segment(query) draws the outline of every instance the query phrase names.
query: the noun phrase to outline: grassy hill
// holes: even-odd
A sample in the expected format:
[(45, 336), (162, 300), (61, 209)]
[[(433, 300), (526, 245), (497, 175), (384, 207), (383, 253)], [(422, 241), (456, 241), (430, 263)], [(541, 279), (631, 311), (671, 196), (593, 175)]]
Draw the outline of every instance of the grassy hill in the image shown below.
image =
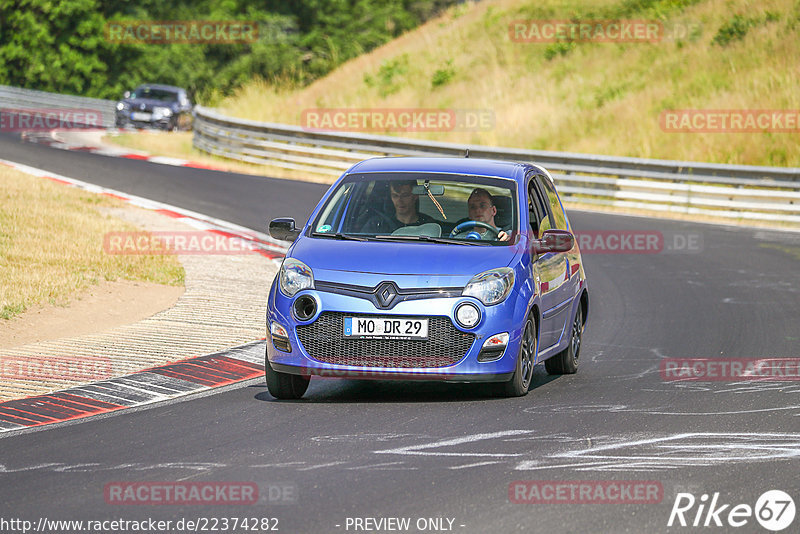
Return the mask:
[[(287, 89), (254, 80), (220, 105), (225, 113), (249, 119), (300, 124), (302, 111), (313, 108), (425, 108), (489, 110), (496, 118), (493, 129), (431, 133), (387, 132), (403, 136), (502, 146), (658, 158), (761, 165), (800, 166), (800, 133), (680, 133), (663, 131), (658, 120), (663, 111), (677, 109), (747, 109), (800, 110), (800, 0), (595, 0), (590, 4), (576, 0), (501, 0), (462, 4), (450, 9), (446, 14), (368, 54), (356, 58), (306, 88)], [(657, 42), (568, 42), (548, 43), (514, 42), (509, 33), (510, 22), (518, 20), (570, 19), (580, 21), (618, 19), (658, 20), (665, 26), (664, 38)]]

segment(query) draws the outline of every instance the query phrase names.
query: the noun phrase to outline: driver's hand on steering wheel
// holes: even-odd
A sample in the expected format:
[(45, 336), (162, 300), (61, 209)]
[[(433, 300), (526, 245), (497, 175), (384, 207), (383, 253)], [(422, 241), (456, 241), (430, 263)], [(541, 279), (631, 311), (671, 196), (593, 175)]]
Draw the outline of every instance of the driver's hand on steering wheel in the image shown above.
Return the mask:
[(496, 238), (500, 241), (508, 241), (510, 237), (506, 232), (501, 230), (498, 234)]

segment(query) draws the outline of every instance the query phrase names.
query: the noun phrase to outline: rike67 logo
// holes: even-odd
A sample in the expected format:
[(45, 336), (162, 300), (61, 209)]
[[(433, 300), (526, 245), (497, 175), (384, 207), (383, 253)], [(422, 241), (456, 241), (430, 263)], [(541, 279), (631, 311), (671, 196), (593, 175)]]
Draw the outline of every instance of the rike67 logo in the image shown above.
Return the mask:
[(719, 492), (714, 492), (709, 501), (709, 494), (703, 494), (698, 500), (692, 493), (678, 493), (670, 514), (667, 526), (715, 527), (737, 528), (750, 524), (753, 517), (764, 528), (773, 532), (782, 531), (792, 524), (795, 518), (796, 510), (794, 501), (790, 495), (780, 490), (769, 490), (762, 494), (757, 500), (754, 507), (743, 503), (735, 505), (720, 503), (719, 498)]

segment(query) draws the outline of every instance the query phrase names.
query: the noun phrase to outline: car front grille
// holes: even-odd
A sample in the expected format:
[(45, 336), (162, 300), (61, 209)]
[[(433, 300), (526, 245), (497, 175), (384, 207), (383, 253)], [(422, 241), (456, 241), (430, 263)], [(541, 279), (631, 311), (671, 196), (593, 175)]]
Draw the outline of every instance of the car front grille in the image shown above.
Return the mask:
[[(336, 312), (324, 312), (311, 324), (297, 326), (297, 332), (301, 345), (311, 357), (319, 361), (331, 364), (370, 367), (411, 368), (431, 368), (451, 366), (463, 358), (474, 341), (475, 335), (458, 331), (448, 317), (429, 317), (428, 340), (353, 339), (344, 336), (344, 317), (354, 315)], [(386, 315), (371, 315), (385, 319)], [(370, 315), (364, 314), (357, 314), (361, 317)]]

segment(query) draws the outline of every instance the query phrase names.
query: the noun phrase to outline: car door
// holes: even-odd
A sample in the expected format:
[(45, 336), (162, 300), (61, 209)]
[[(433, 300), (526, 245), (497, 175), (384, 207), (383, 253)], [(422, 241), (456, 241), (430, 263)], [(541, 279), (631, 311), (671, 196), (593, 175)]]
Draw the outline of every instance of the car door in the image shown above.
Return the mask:
[[(540, 327), (540, 351), (544, 351), (559, 342), (566, 323), (572, 299), (569, 288), (570, 271), (566, 253), (547, 252), (543, 254), (534, 254), (534, 274), (541, 295), (542, 311), (542, 323)], [(535, 229), (538, 238), (548, 229), (566, 225), (558, 198), (554, 205), (544, 184), (546, 183), (552, 187), (547, 178), (538, 174), (533, 174), (529, 183), (529, 208), (533, 205), (540, 221)], [(560, 211), (555, 210), (556, 205)]]

